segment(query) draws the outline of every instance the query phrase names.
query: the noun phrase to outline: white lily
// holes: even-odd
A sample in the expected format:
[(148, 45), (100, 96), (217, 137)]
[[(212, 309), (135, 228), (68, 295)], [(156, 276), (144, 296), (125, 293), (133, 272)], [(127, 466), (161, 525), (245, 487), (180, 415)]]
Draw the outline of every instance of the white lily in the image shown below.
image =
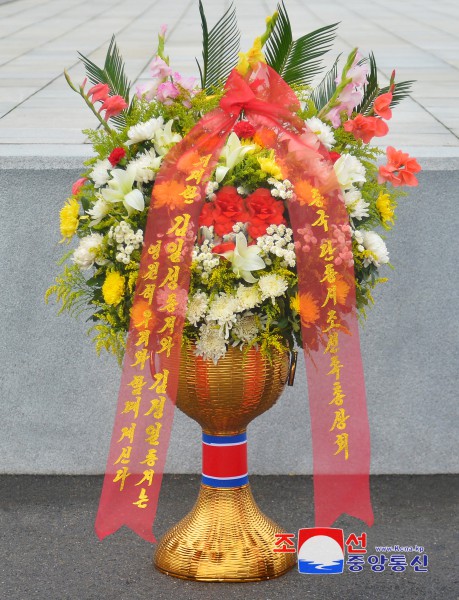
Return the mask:
[(171, 145), (180, 142), (182, 138), (180, 134), (172, 132), (173, 121), (171, 118), (166, 124), (163, 129), (160, 128), (155, 131), (153, 139), (152, 139), (154, 147), (158, 155), (163, 156), (167, 153)]
[(224, 165), (219, 165), (215, 172), (215, 178), (218, 183), (222, 181), (228, 172), (228, 171), (241, 162), (244, 156), (248, 153), (256, 149), (256, 145), (252, 144), (242, 145), (238, 136), (232, 131), (222, 151), (221, 158), (224, 161)]
[(222, 254), (226, 259), (232, 263), (232, 268), (234, 273), (249, 283), (254, 283), (257, 281), (251, 273), (251, 272), (265, 268), (265, 264), (263, 260), (259, 255), (261, 248), (256, 245), (248, 246), (246, 236), (240, 231), (235, 238), (235, 249)]
[(122, 202), (130, 216), (135, 210), (139, 211), (143, 211), (145, 207), (144, 197), (141, 191), (137, 189), (132, 189), (137, 169), (133, 164), (132, 166), (128, 166), (126, 170), (122, 169), (115, 169), (111, 171), (112, 178), (108, 182), (108, 187), (101, 190), (102, 197), (108, 202), (115, 203)]

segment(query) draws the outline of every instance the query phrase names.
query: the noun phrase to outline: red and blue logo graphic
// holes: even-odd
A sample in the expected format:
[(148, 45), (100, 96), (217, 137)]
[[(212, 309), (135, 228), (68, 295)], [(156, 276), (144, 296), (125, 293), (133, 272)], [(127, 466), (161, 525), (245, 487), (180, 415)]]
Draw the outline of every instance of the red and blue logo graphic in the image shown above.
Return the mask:
[(303, 528), (298, 531), (298, 568), (300, 573), (307, 574), (334, 574), (343, 572), (344, 564), (344, 535), (342, 529), (321, 527), (314, 528)]

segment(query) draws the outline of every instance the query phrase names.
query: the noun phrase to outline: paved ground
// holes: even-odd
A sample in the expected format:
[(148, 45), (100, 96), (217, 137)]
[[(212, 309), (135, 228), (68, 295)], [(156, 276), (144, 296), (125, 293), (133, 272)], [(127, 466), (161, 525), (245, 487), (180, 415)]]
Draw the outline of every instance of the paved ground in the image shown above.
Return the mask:
[[(0, 156), (25, 155), (77, 156), (91, 151), (82, 145), (84, 139), (80, 129), (94, 124), (93, 118), (79, 97), (68, 88), (62, 74), (65, 66), (77, 82), (83, 79), (83, 70), (78, 62), (77, 50), (97, 61), (102, 60), (112, 33), (116, 33), (131, 79), (138, 80), (148, 78), (148, 65), (155, 51), (157, 30), (162, 23), (168, 23), (170, 33), (167, 48), (175, 68), (185, 74), (197, 74), (194, 57), (200, 55), (201, 34), (196, 0), (97, 0), (17, 0), (0, 4)], [(459, 5), (452, 0), (413, 0), (407, 3), (396, 0), (324, 0), (312, 3), (306, 0), (288, 0), (287, 7), (297, 35), (336, 21), (341, 21), (335, 52), (347, 52), (357, 44), (364, 53), (375, 52), (381, 72), (381, 80), (386, 82), (393, 68), (397, 68), (399, 79), (417, 79), (412, 96), (397, 111), (386, 143), (405, 148), (420, 157), (459, 157), (459, 121), (457, 103), (459, 99), (458, 68), (459, 31), (457, 25)], [(262, 30), (264, 18), (275, 9), (275, 0), (236, 0), (245, 49), (249, 47), (255, 34)], [(221, 15), (228, 2), (224, 0), (206, 1), (206, 11), (211, 25)]]
[[(423, 545), (429, 560), (428, 573), (414, 572), (411, 567), (405, 572), (372, 572), (367, 565), (362, 572), (330, 576), (301, 575), (295, 570), (273, 581), (243, 584), (213, 584), (181, 581), (161, 574), (151, 566), (152, 546), (125, 529), (99, 543), (92, 530), (102, 481), (100, 477), (2, 476), (0, 480), (0, 526), (4, 554), (0, 562), (0, 597), (5, 600), (168, 600), (172, 598), (191, 600), (237, 599), (252, 600), (333, 600), (337, 598), (357, 600), (399, 599), (412, 600), (453, 600), (457, 598), (458, 583), (457, 578), (457, 504), (459, 478), (452, 476), (378, 476), (371, 481), (376, 524), (371, 529), (367, 528), (369, 554), (374, 553), (374, 547), (382, 545)], [(281, 476), (271, 477), (252, 476), (251, 480), (254, 494), (262, 510), (285, 526), (287, 533), (312, 524), (312, 487), (310, 478)], [(165, 477), (155, 531), (159, 537), (190, 509), (197, 494), (198, 476), (176, 475)], [(362, 523), (351, 518), (341, 518), (335, 525), (344, 528), (345, 534), (362, 532)]]

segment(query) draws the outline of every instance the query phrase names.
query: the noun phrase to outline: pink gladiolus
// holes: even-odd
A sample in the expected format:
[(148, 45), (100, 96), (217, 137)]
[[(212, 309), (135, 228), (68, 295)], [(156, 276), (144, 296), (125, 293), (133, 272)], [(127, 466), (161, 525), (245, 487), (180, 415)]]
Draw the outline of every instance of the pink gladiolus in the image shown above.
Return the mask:
[(190, 92), (193, 92), (196, 84), (196, 78), (194, 77), (184, 77), (177, 72), (173, 72), (173, 80), (175, 84), (177, 84), (184, 89)]
[(136, 86), (136, 94), (139, 99), (143, 99), (148, 101), (152, 101), (156, 96), (158, 85), (157, 83), (150, 84), (144, 83), (145, 84), (140, 84)]
[(359, 87), (363, 87), (367, 82), (367, 78), (369, 71), (367, 63), (357, 64), (361, 61), (362, 57), (358, 52), (355, 57), (354, 61), (351, 67), (347, 73), (347, 77), (352, 79), (352, 85)]
[(168, 26), (167, 24), (162, 24), (160, 28), (160, 36), (164, 38), (167, 32)]
[(387, 134), (389, 129), (386, 123), (382, 119), (375, 117), (366, 117), (360, 114), (358, 114), (353, 120), (349, 120), (344, 123), (343, 128), (348, 132), (352, 132), (352, 133), (356, 139), (361, 139), (366, 144), (370, 142), (373, 137), (381, 137)]
[(72, 186), (72, 195), (76, 195), (79, 193), (87, 179), (86, 177), (83, 177), (74, 182)]
[(115, 95), (110, 97), (105, 100), (100, 109), (99, 112), (105, 110), (106, 112), (104, 117), (106, 121), (111, 117), (116, 116), (123, 110), (129, 106), (121, 95)]
[(414, 174), (420, 171), (421, 167), (415, 158), (409, 156), (408, 154), (389, 146), (386, 151), (388, 161), (386, 165), (379, 167), (378, 183), (390, 182), (395, 188), (403, 185), (412, 186), (418, 186), (418, 181)]
[(157, 79), (164, 80), (172, 74), (172, 69), (168, 66), (166, 62), (157, 55), (153, 60), (150, 65), (150, 71), (152, 78)]
[(173, 103), (173, 99), (179, 95), (180, 91), (174, 83), (170, 82), (164, 82), (159, 85), (157, 91), (157, 97), (158, 101), (166, 105), (170, 105)]
[(90, 88), (87, 94), (90, 98), (92, 95), (92, 103), (99, 101), (105, 102), (108, 97), (110, 90), (108, 84), (104, 84), (100, 83)]
[(387, 120), (391, 119), (392, 115), (392, 110), (391, 112), (390, 106), (393, 96), (392, 92), (388, 92), (381, 95), (376, 98), (374, 102), (374, 110), (376, 114), (383, 118)]

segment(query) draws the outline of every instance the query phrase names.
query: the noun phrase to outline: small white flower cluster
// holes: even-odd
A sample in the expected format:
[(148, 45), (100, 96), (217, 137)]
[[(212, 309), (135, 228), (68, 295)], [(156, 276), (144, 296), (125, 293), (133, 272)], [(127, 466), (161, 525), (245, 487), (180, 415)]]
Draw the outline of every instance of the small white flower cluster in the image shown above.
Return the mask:
[(111, 227), (108, 234), (109, 242), (111, 244), (117, 243), (117, 249), (116, 260), (121, 263), (125, 264), (129, 264), (131, 255), (134, 250), (139, 249), (143, 242), (143, 231), (140, 229), (135, 233), (128, 223), (122, 221), (117, 227)]
[(212, 253), (213, 244), (211, 240), (205, 239), (201, 246), (195, 244), (192, 255), (192, 261), (196, 263), (196, 267), (201, 273), (201, 278), (204, 282), (208, 281), (211, 271), (219, 265), (219, 257)]
[(206, 197), (211, 201), (212, 201), (216, 198), (215, 192), (218, 188), (219, 186), (218, 182), (214, 181), (209, 181), (206, 187)]
[(270, 260), (263, 257), (266, 256), (270, 253), (283, 259), (282, 267), (283, 266), (295, 267), (296, 263), (295, 247), (293, 241), (293, 231), (289, 228), (282, 224), (278, 225), (270, 225), (267, 229), (265, 234), (257, 239), (257, 245), (261, 250), (261, 254), (265, 261), (266, 264), (270, 264)]
[(268, 178), (267, 182), (274, 187), (271, 190), (271, 195), (276, 198), (287, 199), (292, 198), (293, 194), (293, 184), (287, 179), (283, 181), (279, 181), (273, 178)]

